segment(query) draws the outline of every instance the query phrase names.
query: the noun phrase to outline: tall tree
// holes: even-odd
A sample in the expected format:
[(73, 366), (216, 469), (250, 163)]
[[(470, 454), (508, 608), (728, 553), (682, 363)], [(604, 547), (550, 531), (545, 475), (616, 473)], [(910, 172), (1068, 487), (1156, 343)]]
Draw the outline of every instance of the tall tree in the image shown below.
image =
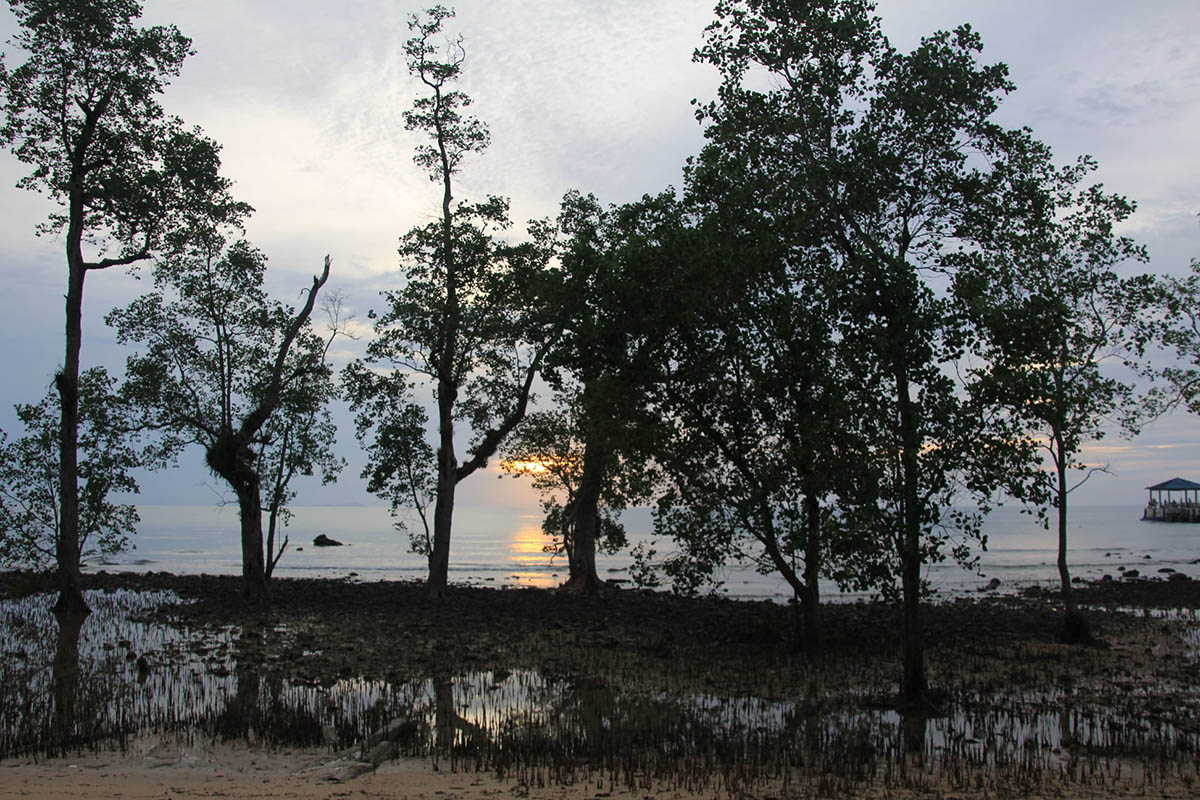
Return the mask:
[[(963, 353), (962, 319), (931, 278), (944, 272), (943, 250), (955, 240), (982, 184), (980, 169), (1004, 139), (990, 117), (1010, 87), (1004, 65), (979, 65), (980, 38), (966, 26), (928, 36), (910, 53), (899, 52), (884, 37), (870, 1), (776, 3), (768, 0), (729, 1), (717, 4), (717, 19), (697, 57), (720, 68), (723, 79), (717, 102), (700, 109), (711, 142), (743, 151), (755, 171), (765, 213), (806, 208), (838, 262), (839, 337), (856, 384), (844, 395), (869, 446), (854, 455), (861, 463), (860, 475), (874, 475), (838, 498), (854, 518), (870, 522), (889, 545), (902, 603), (903, 649), (902, 695), (909, 702), (921, 701), (926, 691), (921, 605), (923, 564), (964, 551), (949, 546), (948, 527), (978, 536), (978, 518), (955, 514), (952, 507), (963, 488), (986, 496), (1004, 475), (996, 456), (1005, 441), (954, 380), (953, 368)], [(770, 77), (768, 90), (757, 90), (763, 72)]]
[(1011, 412), (1022, 436), (1036, 442), (1050, 469), (1037, 475), (1028, 499), (1054, 510), (1058, 550), (1057, 561), (1065, 612), (1064, 641), (1087, 641), (1091, 636), (1073, 598), (1068, 561), (1068, 499), (1071, 492), (1106, 465), (1087, 464), (1082, 457), (1085, 444), (1103, 438), (1114, 422), (1132, 434), (1138, 426), (1138, 403), (1129, 367), (1140, 358), (1145, 344), (1144, 324), (1153, 296), (1154, 279), (1144, 274), (1122, 277), (1121, 267), (1148, 259), (1145, 248), (1115, 231), (1135, 210), (1135, 203), (1083, 182), (1098, 166), (1089, 156), (1063, 168), (1054, 167), (1048, 149), (1018, 132), (1007, 157), (993, 172), (996, 206), (977, 215), (976, 247), (952, 257), (965, 268), (958, 271), (955, 290), (980, 323), (985, 366), (980, 372), (981, 387)]
[(136, 265), (164, 247), (164, 238), (184, 211), (222, 218), (235, 218), (246, 210), (228, 199), (228, 183), (219, 177), (216, 145), (165, 115), (157, 99), (190, 52), (190, 41), (173, 26), (137, 27), (140, 5), (136, 0), (8, 0), (21, 29), (8, 43), (28, 60), (11, 70), (0, 60), (0, 83), (6, 115), (0, 138), (31, 171), (17, 186), (47, 194), (59, 207), (38, 230), (40, 234), (63, 235), (67, 268), (65, 358), (55, 380), (61, 403), (59, 490), (61, 521), (56, 557), (61, 588), (55, 608), (64, 611), (87, 611), (81, 591), (79, 566), (80, 516), (78, 489), (79, 384), (84, 280), (89, 272)]
[[(535, 297), (549, 253), (550, 226), (531, 225), (532, 242), (511, 246), (497, 237), (509, 227), (507, 200), (495, 196), (477, 204), (454, 200), (455, 179), (467, 155), (484, 151), (490, 138), (483, 122), (464, 113), (472, 100), (454, 87), (466, 58), (461, 36), (450, 40), (439, 55), (444, 23), (454, 12), (437, 5), (421, 16), (411, 16), (409, 24), (415, 35), (404, 45), (410, 72), (427, 90), (405, 114), (406, 128), (426, 134), (429, 143), (418, 146), (414, 160), (442, 190), (440, 219), (405, 233), (399, 249), (407, 280), (402, 288), (383, 293), (389, 307), (374, 316), (376, 337), (367, 346), (367, 363), (421, 376), (432, 388), (436, 404), (436, 460), (432, 540), (429, 545), (428, 592), (433, 597), (444, 596), (447, 586), (454, 501), (457, 484), (483, 467), (526, 413), (533, 384), (555, 327), (536, 311), (543, 305)], [(361, 414), (380, 394), (388, 394), (397, 410), (410, 407), (408, 399), (390, 394), (402, 390), (408, 379), (379, 374), (363, 365), (348, 373), (347, 392), (360, 415), (360, 432), (365, 436), (391, 435), (402, 430), (417, 433), (411, 419), (389, 419), (379, 426)], [(398, 486), (387, 471), (405, 462), (376, 447), (372, 451), (380, 460), (369, 466), (376, 486)], [(462, 464), (456, 454), (456, 427), (464, 421), (474, 434)], [(421, 450), (417, 442), (403, 445), (410, 454)]]
[(329, 277), (330, 259), (326, 257), (322, 274), (315, 278), (299, 311), (269, 299), (263, 287), (265, 256), (241, 240), (226, 247), (224, 237), (210, 230), (194, 230), (186, 246), (172, 257), (158, 261), (154, 272), (155, 290), (107, 316), (121, 343), (142, 344), (144, 352), (129, 357), (123, 394), (142, 411), (144, 426), (164, 433), (169, 451), (194, 443), (204, 447), (206, 466), (227, 482), (238, 500), (244, 596), (255, 604), (269, 599), (267, 563), (276, 561), (279, 554), (264, 551), (262, 524), (264, 483), (268, 489), (268, 509), (277, 514), (289, 495), (287, 478), (321, 469), (327, 481), (342, 466), (331, 454), (332, 426), (324, 408), (337, 392), (326, 357), (328, 344), (311, 329), (310, 318), (319, 293)]
[(1028, 485), (1028, 499), (1055, 509), (1059, 571), (1065, 615), (1062, 637), (1072, 643), (1091, 638), (1072, 594), (1067, 546), (1068, 495), (1106, 466), (1082, 461), (1082, 450), (1088, 441), (1102, 439), (1114, 421), (1130, 434), (1137, 431), (1140, 413), (1129, 367), (1136, 367), (1146, 343), (1145, 323), (1152, 306), (1154, 279), (1147, 275), (1121, 276), (1121, 266), (1147, 260), (1146, 248), (1115, 231), (1136, 209), (1132, 201), (1083, 183), (1098, 165), (1087, 155), (1067, 167), (1055, 168), (1048, 149), (1022, 132), (1015, 132), (1007, 157), (993, 172), (995, 206), (976, 216), (976, 248), (951, 257), (965, 268), (956, 275), (955, 288), (963, 304), (978, 318), (986, 367), (980, 371), (980, 385), (1011, 412), (1021, 435), (1037, 442), (1050, 468)]
[[(137, 451), (126, 410), (113, 393), (114, 380), (100, 367), (85, 370), (80, 377), (79, 476), (79, 540), (77, 546), (81, 558), (95, 554), (112, 555), (125, 549), (138, 521), (136, 507), (114, 501), (110, 494), (137, 492), (133, 471), (147, 462), (146, 454)], [(16, 405), (17, 415), (27, 433), (9, 444), (0, 430), (0, 565), (44, 569), (53, 564), (61, 532), (59, 462), (59, 420), (57, 396), (53, 389), (37, 405)]]
[[(661, 377), (663, 345), (677, 315), (680, 239), (686, 235), (682, 207), (671, 190), (626, 205), (604, 208), (594, 196), (570, 192), (564, 197), (558, 222), (560, 245), (557, 250), (559, 273), (550, 301), (564, 311), (562, 334), (546, 358), (545, 377), (563, 411), (539, 414), (519, 436), (509, 457), (520, 458), (547, 449), (555, 453), (545, 469), (565, 487), (566, 503), (548, 506), (569, 556), (570, 576), (565, 589), (594, 592), (606, 586), (597, 573), (596, 556), (598, 542), (613, 548), (624, 542), (624, 532), (613, 512), (648, 497), (653, 479), (650, 453), (655, 424), (646, 412), (649, 387)], [(552, 482), (541, 481), (543, 490)]]

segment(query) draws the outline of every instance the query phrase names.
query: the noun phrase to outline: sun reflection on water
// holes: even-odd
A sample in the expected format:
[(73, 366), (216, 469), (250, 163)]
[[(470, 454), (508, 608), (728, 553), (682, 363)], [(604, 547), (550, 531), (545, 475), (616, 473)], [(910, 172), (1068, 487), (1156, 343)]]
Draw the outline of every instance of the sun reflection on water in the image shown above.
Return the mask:
[(563, 558), (546, 551), (546, 546), (552, 544), (552, 539), (544, 533), (537, 524), (524, 524), (512, 531), (507, 547), (508, 565), (515, 569), (507, 575), (508, 581), (521, 586), (541, 588), (552, 588), (560, 582), (558, 577), (552, 573), (556, 558)]

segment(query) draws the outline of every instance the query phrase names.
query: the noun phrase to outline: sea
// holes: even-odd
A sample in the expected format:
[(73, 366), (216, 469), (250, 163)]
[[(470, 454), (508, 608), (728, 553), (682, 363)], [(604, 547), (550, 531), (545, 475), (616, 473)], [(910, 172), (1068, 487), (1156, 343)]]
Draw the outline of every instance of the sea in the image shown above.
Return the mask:
[[(407, 534), (397, 531), (387, 508), (374, 506), (297, 507), (285, 533), (290, 542), (274, 573), (280, 577), (316, 577), (357, 581), (422, 580), (426, 574), (425, 558), (410, 551)], [(1200, 524), (1142, 522), (1141, 507), (1082, 505), (1069, 509), (1069, 561), (1072, 575), (1086, 581), (1101, 580), (1108, 574), (1119, 581), (1135, 569), (1140, 577), (1162, 578), (1176, 572), (1200, 579)], [(450, 583), (475, 586), (552, 588), (564, 582), (567, 574), (566, 557), (545, 552), (549, 539), (542, 533), (540, 514), (482, 506), (463, 506), (455, 509), (450, 560)], [(180, 574), (241, 574), (236, 506), (145, 506), (138, 507), (141, 520), (130, 551), (85, 564), (85, 571), (163, 571)], [(1000, 507), (986, 518), (987, 549), (978, 551), (978, 568), (970, 572), (951, 562), (926, 566), (925, 578), (936, 597), (951, 598), (986, 591), (1011, 592), (1035, 584), (1054, 585), (1058, 579), (1056, 535), (1016, 508)], [(712, 592), (736, 598), (787, 602), (793, 595), (779, 576), (759, 574), (753, 567), (733, 565), (721, 571)], [(601, 578), (629, 586), (632, 559), (629, 550), (597, 557)], [(632, 543), (655, 540), (649, 509), (625, 511), (623, 520)], [(824, 601), (866, 599), (870, 594), (840, 593), (834, 585), (821, 586)], [(312, 539), (322, 534), (341, 542), (341, 547), (316, 547)], [(658, 538), (654, 545), (659, 555), (671, 552), (672, 542)]]

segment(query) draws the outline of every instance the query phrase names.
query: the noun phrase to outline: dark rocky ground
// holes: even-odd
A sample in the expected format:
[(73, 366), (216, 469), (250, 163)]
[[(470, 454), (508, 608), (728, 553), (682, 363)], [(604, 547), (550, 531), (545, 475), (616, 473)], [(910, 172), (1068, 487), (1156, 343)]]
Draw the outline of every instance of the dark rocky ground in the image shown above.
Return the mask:
[[(859, 797), (866, 787), (966, 796), (1123, 796), (1131, 792), (1184, 798), (1200, 783), (1200, 581), (1135, 579), (1076, 585), (1076, 596), (1097, 639), (1088, 647), (1058, 642), (1064, 612), (1056, 590), (1034, 586), (1017, 595), (984, 594), (926, 605), (926, 659), (931, 690), (928, 705), (901, 708), (896, 702), (901, 663), (900, 608), (882, 602), (826, 604), (822, 609), (824, 645), (819, 655), (800, 647), (794, 609), (783, 605), (622, 590), (586, 596), (550, 590), (453, 587), (447, 599), (431, 603), (420, 583), (278, 579), (268, 608), (247, 607), (237, 577), (94, 573), (84, 576), (88, 590), (173, 590), (184, 602), (150, 611), (152, 621), (189, 631), (190, 653), (151, 652), (149, 674), (202, 681), (194, 667), (222, 679), (236, 677), (237, 693), (207, 727), (241, 736), (252, 718), (261, 735), (269, 718), (290, 736), (312, 729), (312, 745), (323, 741), (316, 711), (262, 705), (288, 685), (328, 699), (347, 686), (432, 686), (436, 719), (401, 723), (416, 733), (411, 748), (395, 739), (392, 749), (422, 755), (445, 751), (478, 768), (522, 775), (525, 782), (570, 782), (598, 774), (653, 774), (673, 785), (737, 788), (796, 778), (789, 794)], [(486, 695), (505, 681), (535, 674), (534, 694), (524, 698), (531, 726), (507, 731), (517, 738), (469, 744), (482, 729), (457, 716), (453, 686), (473, 685)], [(0, 597), (53, 590), (50, 577), (0, 573)], [(339, 737), (371, 747), (390, 718), (372, 719)], [(547, 717), (536, 694), (539, 683), (567, 688), (554, 712), (567, 721)], [(723, 718), (750, 726), (731, 739), (703, 727)]]
[[(238, 577), (100, 573), (85, 575), (87, 588), (172, 589), (191, 602), (164, 610), (173, 622), (194, 629), (240, 627), (238, 660), (287, 677), (325, 683), (348, 676), (397, 680), (474, 670), (530, 668), (547, 673), (601, 673), (615, 680), (673, 689), (705, 689), (767, 697), (809, 691), (816, 680), (828, 694), (846, 701), (868, 697), (883, 702), (896, 692), (901, 648), (899, 608), (883, 603), (827, 604), (822, 609), (824, 644), (821, 658), (813, 662), (799, 643), (794, 609), (784, 605), (713, 598), (685, 598), (639, 590), (616, 590), (596, 596), (548, 590), (453, 587), (445, 601), (431, 602), (418, 583), (275, 579), (269, 608), (248, 608), (241, 598)], [(1104, 657), (1097, 649), (1056, 645), (1062, 614), (1056, 591), (1035, 587), (1017, 596), (985, 596), (927, 605), (926, 638), (931, 684), (954, 695), (980, 694), (984, 672), (991, 691), (1005, 688), (1004, 677), (1029, 675), (1031, 689), (1045, 676), (1027, 668), (1030, 660), (1054, 660), (1077, 668), (1091, 664), (1106, 676), (1138, 669), (1128, 650), (1146, 647), (1145, 636), (1165, 637), (1173, 652), (1149, 667), (1171, 669), (1170, 681), (1196, 678), (1196, 661), (1169, 623), (1130, 609), (1200, 609), (1200, 581), (1136, 580), (1080, 585), (1075, 589), (1096, 637), (1121, 653)], [(0, 594), (50, 587), (48, 578), (0, 572)]]

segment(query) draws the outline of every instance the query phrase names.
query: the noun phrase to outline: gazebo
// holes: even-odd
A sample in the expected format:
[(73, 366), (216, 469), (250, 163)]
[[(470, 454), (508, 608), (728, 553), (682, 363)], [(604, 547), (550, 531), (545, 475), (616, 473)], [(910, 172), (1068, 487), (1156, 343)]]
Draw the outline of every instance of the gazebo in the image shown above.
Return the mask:
[[(1143, 516), (1145, 520), (1176, 522), (1200, 522), (1200, 483), (1176, 477), (1168, 481), (1147, 487), (1149, 498), (1148, 504)], [(1175, 495), (1182, 494), (1181, 498)]]

